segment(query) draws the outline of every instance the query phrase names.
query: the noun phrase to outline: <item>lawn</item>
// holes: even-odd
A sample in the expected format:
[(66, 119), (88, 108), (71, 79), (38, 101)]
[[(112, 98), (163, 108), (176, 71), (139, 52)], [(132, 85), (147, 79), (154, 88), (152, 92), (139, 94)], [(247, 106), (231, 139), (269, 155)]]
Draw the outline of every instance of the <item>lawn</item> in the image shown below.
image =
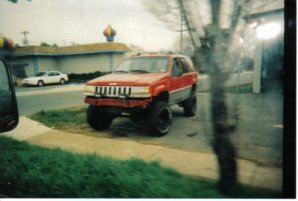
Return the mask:
[(50, 127), (62, 127), (66, 125), (70, 125), (73, 126), (86, 123), (86, 113), (87, 107), (73, 107), (71, 108), (54, 110), (50, 110), (46, 111), (43, 110), (39, 112), (29, 115), (30, 118), (41, 122), (47, 126)]
[(85, 135), (98, 136), (99, 136), (99, 132), (95, 132), (87, 123), (86, 118), (86, 112), (87, 108), (88, 107), (85, 106), (81, 107), (75, 107), (64, 109), (41, 111), (33, 114), (29, 115), (29, 118), (38, 121), (51, 128), (53, 128), (61, 130), (72, 133), (80, 133)]
[[(147, 163), (143, 161), (136, 159), (125, 161), (115, 160), (93, 154), (76, 154), (56, 149), (52, 149), (44, 148), (29, 144), (25, 142), (20, 142), (4, 136), (0, 136), (0, 148), (1, 152), (0, 159), (0, 197), (23, 198), (125, 198), (223, 198), (227, 197), (218, 191), (214, 182), (203, 179), (197, 179), (184, 176), (173, 170), (160, 167), (159, 163), (155, 162)], [(274, 198), (279, 197), (279, 194), (269, 191), (261, 189), (256, 189), (240, 185), (238, 191), (231, 197), (254, 198)]]

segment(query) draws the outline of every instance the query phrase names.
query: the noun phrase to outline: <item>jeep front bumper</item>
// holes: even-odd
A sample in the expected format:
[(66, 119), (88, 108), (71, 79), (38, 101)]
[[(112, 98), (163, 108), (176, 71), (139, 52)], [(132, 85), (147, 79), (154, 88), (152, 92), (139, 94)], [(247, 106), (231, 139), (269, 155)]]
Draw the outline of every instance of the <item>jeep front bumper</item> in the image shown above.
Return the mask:
[(85, 103), (92, 104), (90, 105), (105, 106), (109, 106), (122, 107), (126, 108), (141, 107), (146, 108), (152, 100), (152, 98), (140, 99), (131, 99), (113, 98), (104, 98), (88, 97), (89, 96), (85, 97)]

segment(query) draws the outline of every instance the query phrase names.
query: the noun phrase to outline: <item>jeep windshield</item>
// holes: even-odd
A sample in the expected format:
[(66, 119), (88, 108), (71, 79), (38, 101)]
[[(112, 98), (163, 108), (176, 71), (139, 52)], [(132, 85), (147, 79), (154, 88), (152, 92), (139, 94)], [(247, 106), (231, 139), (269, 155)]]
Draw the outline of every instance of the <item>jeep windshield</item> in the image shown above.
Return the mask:
[(166, 57), (139, 57), (137, 58), (129, 58), (123, 61), (114, 71), (116, 73), (156, 73), (167, 72), (168, 60)]

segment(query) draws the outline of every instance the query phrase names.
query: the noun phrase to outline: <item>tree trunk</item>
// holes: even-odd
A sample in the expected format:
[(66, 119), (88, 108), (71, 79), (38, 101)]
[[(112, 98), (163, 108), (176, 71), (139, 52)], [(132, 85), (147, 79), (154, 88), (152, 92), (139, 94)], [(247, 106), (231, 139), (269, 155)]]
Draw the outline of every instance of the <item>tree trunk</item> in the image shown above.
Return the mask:
[(212, 145), (218, 160), (220, 177), (219, 179), (218, 186), (221, 191), (228, 194), (234, 193), (237, 186), (237, 174), (236, 151), (233, 144), (230, 139), (230, 135), (236, 127), (229, 124), (227, 103), (226, 102), (224, 90), (224, 82), (230, 77), (232, 64), (231, 66), (230, 54), (228, 48), (230, 33), (215, 26), (212, 25), (206, 29), (207, 36), (204, 40), (207, 45), (203, 51), (203, 56), (206, 60), (205, 61), (208, 66), (211, 85), (211, 110), (213, 126), (213, 140)]
[[(210, 0), (210, 4), (212, 17), (212, 23), (205, 27), (205, 34), (203, 38), (200, 38), (201, 43), (201, 47), (196, 47), (195, 62), (199, 61), (200, 64), (208, 69), (211, 85), (211, 109), (213, 125), (213, 140), (212, 145), (218, 160), (220, 177), (219, 179), (218, 186), (221, 191), (227, 194), (231, 194), (236, 192), (237, 182), (237, 173), (236, 150), (230, 138), (230, 134), (235, 130), (236, 126), (230, 126), (228, 118), (228, 112), (224, 89), (224, 83), (229, 77), (234, 66), (233, 66), (229, 49), (231, 45), (231, 36), (234, 31), (240, 17), (242, 1), (234, 1), (233, 6), (233, 11), (231, 17), (231, 27), (228, 29), (224, 29), (220, 28), (220, 13), (222, 4), (222, 0)], [(183, 5), (183, 0), (178, 0), (178, 4), (181, 12), (185, 15), (187, 20), (187, 14)], [(191, 30), (189, 24), (187, 24), (188, 29)]]
[[(233, 193), (235, 191), (237, 184), (237, 172), (236, 155), (236, 151), (233, 144), (231, 143), (230, 136), (234, 129), (234, 127), (229, 125), (227, 121), (228, 116), (227, 113), (227, 108), (225, 99), (225, 95), (223, 91), (223, 87), (218, 86), (212, 89), (212, 100), (211, 109), (213, 121), (213, 148), (217, 156), (218, 161), (219, 165), (219, 170), (220, 176), (218, 184), (219, 189), (223, 192), (229, 194)], [(214, 79), (211, 81), (216, 82)]]

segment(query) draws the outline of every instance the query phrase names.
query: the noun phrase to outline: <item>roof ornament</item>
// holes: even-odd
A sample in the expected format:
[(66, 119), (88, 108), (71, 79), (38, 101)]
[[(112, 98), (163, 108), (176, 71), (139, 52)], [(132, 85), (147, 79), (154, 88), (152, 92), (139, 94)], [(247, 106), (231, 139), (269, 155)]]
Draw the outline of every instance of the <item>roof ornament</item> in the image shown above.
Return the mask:
[(108, 37), (107, 38), (108, 43), (109, 42), (113, 42), (114, 40), (114, 36), (116, 35), (116, 31), (112, 28), (110, 24), (109, 24), (103, 32), (104, 36)]
[(5, 37), (0, 37), (0, 48), (12, 48), (13, 47), (13, 43), (14, 43), (12, 39), (9, 39)]

